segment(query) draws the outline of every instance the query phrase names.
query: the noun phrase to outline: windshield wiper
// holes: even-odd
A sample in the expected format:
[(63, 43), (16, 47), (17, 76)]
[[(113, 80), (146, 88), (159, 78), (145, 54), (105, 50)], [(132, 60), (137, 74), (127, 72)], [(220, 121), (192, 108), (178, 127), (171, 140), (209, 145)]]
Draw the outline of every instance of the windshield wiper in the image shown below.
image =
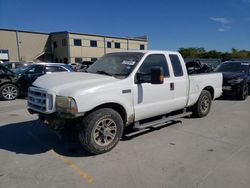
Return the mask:
[(102, 70), (98, 70), (97, 72), (96, 70), (96, 73), (110, 76), (114, 76), (113, 75)]

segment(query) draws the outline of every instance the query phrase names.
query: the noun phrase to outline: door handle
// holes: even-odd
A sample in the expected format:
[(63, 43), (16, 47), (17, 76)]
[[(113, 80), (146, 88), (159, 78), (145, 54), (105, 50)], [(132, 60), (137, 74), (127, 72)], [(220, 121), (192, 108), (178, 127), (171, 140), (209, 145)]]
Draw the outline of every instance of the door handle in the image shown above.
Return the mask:
[(170, 84), (170, 89), (171, 91), (174, 90), (174, 83), (172, 81)]

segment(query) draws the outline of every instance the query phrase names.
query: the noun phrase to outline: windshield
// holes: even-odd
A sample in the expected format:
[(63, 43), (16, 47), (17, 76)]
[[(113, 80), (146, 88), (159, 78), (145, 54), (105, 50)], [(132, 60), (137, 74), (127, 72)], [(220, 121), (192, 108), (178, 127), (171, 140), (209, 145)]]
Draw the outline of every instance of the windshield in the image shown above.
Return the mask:
[(224, 63), (220, 65), (214, 70), (217, 72), (235, 72), (239, 73), (244, 72), (242, 73), (247, 72), (248, 64), (244, 63)]
[(137, 64), (141, 59), (143, 57), (144, 53), (138, 52), (122, 52), (120, 53), (113, 53), (107, 54), (102, 57), (87, 69), (87, 72), (92, 73), (102, 74), (111, 76), (120, 77), (126, 77), (130, 74)]

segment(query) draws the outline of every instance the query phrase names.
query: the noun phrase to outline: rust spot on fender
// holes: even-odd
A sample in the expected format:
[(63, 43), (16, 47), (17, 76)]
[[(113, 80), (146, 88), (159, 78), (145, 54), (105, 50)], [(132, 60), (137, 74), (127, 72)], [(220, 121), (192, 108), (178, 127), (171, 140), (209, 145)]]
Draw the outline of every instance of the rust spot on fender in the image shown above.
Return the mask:
[(135, 115), (134, 117), (134, 115), (130, 115), (127, 119), (127, 121), (126, 125), (128, 125), (134, 122)]

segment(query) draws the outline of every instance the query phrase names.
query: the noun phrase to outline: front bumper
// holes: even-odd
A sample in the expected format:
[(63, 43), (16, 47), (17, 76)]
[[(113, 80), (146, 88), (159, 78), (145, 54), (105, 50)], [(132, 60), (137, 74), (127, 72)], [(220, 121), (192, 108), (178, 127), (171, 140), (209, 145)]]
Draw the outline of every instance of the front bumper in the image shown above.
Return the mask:
[(50, 129), (54, 130), (55, 131), (59, 131), (63, 129), (68, 125), (75, 125), (75, 122), (79, 122), (77, 121), (81, 118), (78, 118), (84, 116), (85, 113), (77, 113), (73, 114), (57, 112), (50, 114), (46, 114), (35, 111), (34, 110), (29, 108), (28, 111), (31, 114), (38, 114), (39, 120)]
[(239, 84), (225, 85), (223, 85), (222, 90), (223, 90), (223, 94), (239, 94), (237, 93), (241, 92), (242, 88), (243, 87), (241, 83)]
[(30, 108), (27, 109), (30, 114), (42, 114), (44, 116), (51, 116), (61, 119), (61, 118), (64, 119), (73, 119), (84, 116), (85, 113), (83, 112), (73, 113), (75, 114), (60, 112), (55, 112), (51, 114), (46, 114), (38, 112)]

